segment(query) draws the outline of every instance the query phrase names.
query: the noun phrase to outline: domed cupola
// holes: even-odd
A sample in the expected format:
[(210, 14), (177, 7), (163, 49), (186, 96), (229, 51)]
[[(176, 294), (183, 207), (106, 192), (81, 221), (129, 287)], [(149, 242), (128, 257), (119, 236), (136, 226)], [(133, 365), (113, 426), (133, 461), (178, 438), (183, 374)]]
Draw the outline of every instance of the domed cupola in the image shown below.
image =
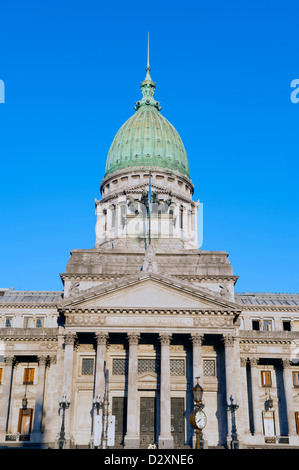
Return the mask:
[(141, 83), (142, 99), (135, 104), (135, 112), (122, 126), (117, 133), (109, 150), (106, 162), (105, 174), (105, 178), (120, 170), (139, 167), (153, 167), (167, 169), (175, 171), (189, 179), (189, 168), (187, 156), (183, 143), (178, 133), (172, 124), (160, 113), (161, 107), (159, 102), (154, 98), (155, 84), (152, 80), (150, 75), (149, 58), (148, 60), (145, 80)]

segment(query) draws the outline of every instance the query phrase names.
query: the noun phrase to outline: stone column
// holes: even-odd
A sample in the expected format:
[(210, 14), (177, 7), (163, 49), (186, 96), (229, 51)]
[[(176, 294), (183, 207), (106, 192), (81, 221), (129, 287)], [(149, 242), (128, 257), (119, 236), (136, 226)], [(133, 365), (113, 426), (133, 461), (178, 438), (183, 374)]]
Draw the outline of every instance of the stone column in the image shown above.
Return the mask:
[[(243, 407), (242, 392), (240, 380), (241, 371), (240, 364), (240, 356), (238, 336), (223, 336), (223, 338), (225, 345), (225, 363), (226, 385), (226, 401), (227, 405), (230, 405), (233, 398), (238, 401), (239, 407), (235, 410), (234, 415), (240, 449), (242, 447), (243, 437)], [(231, 445), (233, 436), (232, 435), (233, 417), (231, 409), (227, 406), (228, 440), (229, 445)]]
[(105, 372), (106, 350), (106, 346), (107, 342), (108, 334), (104, 333), (96, 333), (97, 347), (96, 365), (95, 388), (95, 396), (100, 393), (101, 399), (103, 399), (105, 390)]
[[(199, 383), (203, 388), (203, 372), (202, 351), (202, 347), (203, 335), (197, 334), (192, 334), (191, 339), (193, 346), (193, 375), (192, 382), (194, 387), (197, 383), (196, 377), (200, 377)], [(196, 449), (196, 434), (193, 429), (192, 443), (192, 447)], [(192, 398), (192, 403), (194, 404), (193, 396), (193, 392), (191, 390)], [(207, 440), (204, 444), (207, 445)], [(193, 405), (192, 410), (195, 409)]]
[(138, 413), (138, 344), (140, 335), (136, 333), (131, 333), (127, 336), (129, 343), (129, 356), (128, 379), (128, 386), (127, 409), (127, 432), (124, 441), (125, 448), (132, 449), (139, 448), (139, 436)]
[(247, 358), (240, 358), (241, 373), (240, 376), (241, 389), (240, 404), (240, 406), (242, 402), (242, 410), (243, 420), (244, 434), (248, 434), (250, 430), (249, 417), (248, 394), (247, 371)]
[(46, 356), (39, 356), (38, 359), (39, 366), (38, 371), (38, 377), (37, 392), (36, 396), (34, 418), (33, 429), (30, 440), (33, 442), (40, 442), (42, 439), (42, 429), (43, 409), (44, 403), (45, 381), (47, 358)]
[[(72, 332), (68, 332), (64, 337), (65, 350), (64, 351), (64, 362), (63, 383), (61, 396), (65, 393), (67, 398), (68, 397), (71, 401), (70, 409), (72, 406), (72, 391), (73, 369), (74, 344), (76, 337), (76, 333)], [(71, 415), (70, 410), (65, 410), (65, 429), (66, 447), (70, 447), (70, 427)]]
[(173, 437), (171, 433), (171, 408), (170, 385), (170, 346), (171, 334), (160, 334), (161, 350), (161, 356), (160, 379), (160, 425), (159, 448), (162, 449), (173, 449)]
[(15, 361), (15, 356), (5, 356), (5, 366), (3, 379), (3, 383), (2, 398), (0, 412), (0, 442), (4, 443), (7, 430), (8, 426), (9, 414), (9, 408), (11, 397), (11, 388), (13, 372), (13, 369)]
[(284, 359), (286, 360), (282, 360), (283, 373), (284, 387), (286, 401), (287, 415), (288, 424), (289, 438), (290, 444), (297, 445), (299, 444), (299, 436), (297, 435), (295, 419), (295, 413), (293, 399), (293, 385), (292, 372), (290, 367), (291, 363), (289, 359)]
[(228, 444), (230, 444), (232, 437), (232, 421), (231, 412), (228, 407), (231, 401), (231, 398), (239, 399), (237, 395), (234, 370), (235, 371), (234, 343), (235, 339), (233, 336), (223, 336), (223, 340), (225, 345), (225, 365), (226, 387), (226, 393), (227, 415), (227, 423), (228, 427), (227, 432), (227, 436)]
[[(253, 418), (254, 420), (254, 436), (262, 440), (263, 431), (262, 433), (262, 415), (260, 407), (259, 388), (259, 381), (257, 365), (258, 365), (258, 358), (250, 358), (251, 371), (252, 393)], [(263, 442), (265, 441), (260, 441)]]
[(197, 381), (196, 377), (200, 377), (200, 378), (199, 382), (202, 387), (203, 385), (203, 373), (202, 352), (202, 347), (203, 335), (197, 334), (193, 334), (191, 335), (191, 339), (193, 346), (193, 386), (196, 385)]

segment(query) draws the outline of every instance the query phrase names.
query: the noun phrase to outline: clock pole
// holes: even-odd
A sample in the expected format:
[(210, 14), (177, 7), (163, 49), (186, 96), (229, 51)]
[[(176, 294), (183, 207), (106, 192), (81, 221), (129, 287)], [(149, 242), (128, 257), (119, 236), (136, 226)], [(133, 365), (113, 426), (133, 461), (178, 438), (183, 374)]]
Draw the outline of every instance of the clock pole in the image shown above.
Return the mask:
[(203, 388), (198, 384), (199, 377), (196, 377), (197, 383), (192, 389), (195, 407), (191, 413), (189, 417), (189, 421), (192, 428), (195, 429), (196, 437), (196, 449), (202, 448), (201, 444), (203, 441), (202, 434), (202, 430), (206, 425), (207, 419), (206, 421), (206, 416), (203, 410), (204, 406), (202, 400), (203, 392)]

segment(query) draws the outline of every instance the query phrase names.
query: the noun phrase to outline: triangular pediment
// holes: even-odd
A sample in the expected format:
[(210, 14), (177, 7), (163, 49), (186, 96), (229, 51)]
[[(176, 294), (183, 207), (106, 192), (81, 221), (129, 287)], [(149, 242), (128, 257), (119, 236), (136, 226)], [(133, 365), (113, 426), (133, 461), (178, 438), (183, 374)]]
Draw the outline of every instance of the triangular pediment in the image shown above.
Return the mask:
[(150, 273), (145, 273), (108, 283), (104, 286), (99, 286), (86, 290), (75, 296), (65, 299), (62, 303), (62, 307), (71, 308), (83, 308), (87, 309), (106, 308), (131, 308), (184, 309), (209, 309), (214, 310), (233, 309), (237, 310), (238, 306), (234, 303), (221, 298), (208, 292), (190, 286), (185, 283), (161, 275)]

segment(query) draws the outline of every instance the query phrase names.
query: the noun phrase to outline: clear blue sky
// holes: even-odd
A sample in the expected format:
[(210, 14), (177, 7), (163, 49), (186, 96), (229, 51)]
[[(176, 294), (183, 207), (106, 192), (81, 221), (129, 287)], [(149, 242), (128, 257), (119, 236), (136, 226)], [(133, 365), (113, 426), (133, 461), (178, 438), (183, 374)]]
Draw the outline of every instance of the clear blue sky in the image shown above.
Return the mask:
[(202, 249), (228, 251), (235, 275), (240, 276), (236, 286), (237, 291), (299, 292), (298, 203), (299, 104), (290, 102), (291, 80), (299, 78), (298, 1), (254, 0), (200, 1), (122, 1), (106, 2), (91, 0), (11, 1), (0, 4), (0, 79), (5, 81), (6, 103), (0, 105), (0, 154), (1, 158), (0, 219), (0, 288), (55, 290), (63, 287), (58, 273), (63, 273), (71, 250), (77, 248), (93, 248), (95, 241), (94, 197), (100, 198), (100, 186), (110, 145), (118, 129), (133, 113), (134, 102), (141, 98), (140, 83), (145, 78), (147, 35), (150, 31), (151, 74), (157, 85), (155, 97), (161, 102), (163, 114), (178, 130), (187, 151), (196, 196), (204, 205), (204, 241)]

